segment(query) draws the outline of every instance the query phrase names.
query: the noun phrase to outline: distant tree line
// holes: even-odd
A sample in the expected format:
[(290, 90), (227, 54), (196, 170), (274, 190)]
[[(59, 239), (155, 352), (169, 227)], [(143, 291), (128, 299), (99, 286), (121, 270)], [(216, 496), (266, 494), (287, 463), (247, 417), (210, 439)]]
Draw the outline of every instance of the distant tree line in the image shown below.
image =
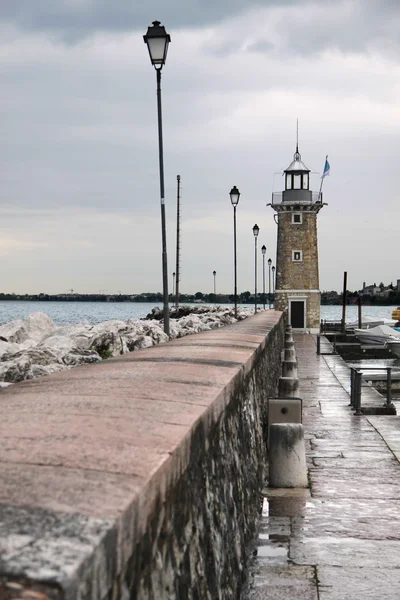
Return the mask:
[[(394, 289), (385, 296), (362, 295), (357, 291), (347, 291), (347, 305), (357, 304), (359, 296), (360, 297), (364, 306), (371, 305), (381, 306), (392, 305), (400, 305), (400, 292)], [(323, 291), (321, 294), (321, 305), (342, 305), (343, 301), (343, 294), (335, 291)]]
[[(148, 292), (134, 295), (124, 294), (81, 294), (75, 293), (54, 295), (43, 293), (35, 295), (30, 294), (0, 293), (0, 301), (22, 301), (97, 302), (133, 302), (137, 303), (144, 302), (159, 304), (163, 302), (163, 296), (161, 292), (155, 293)], [(179, 304), (199, 302), (200, 303), (223, 304), (234, 303), (234, 294), (218, 294), (197, 292), (193, 294), (179, 294)], [(361, 296), (363, 305), (400, 305), (400, 292), (394, 289), (390, 291), (387, 297), (377, 296)], [(335, 291), (322, 291), (321, 296), (321, 305), (342, 305), (342, 294)], [(246, 290), (238, 295), (238, 304), (255, 304), (254, 294)], [(273, 294), (260, 294), (256, 295), (258, 305), (273, 303), (274, 299)], [(358, 291), (347, 291), (347, 304), (356, 304), (360, 295)], [(168, 298), (171, 303), (175, 303), (175, 297), (171, 293)]]
[[(72, 302), (136, 302), (163, 303), (163, 293), (152, 293), (148, 292), (134, 295), (124, 294), (82, 294), (74, 293), (58, 294), (54, 295), (50, 294), (42, 293), (35, 295), (30, 294), (0, 293), (0, 301), (54, 301), (63, 302), (67, 301)], [(220, 294), (196, 292), (195, 294), (179, 294), (179, 300), (180, 304), (197, 302), (202, 303), (229, 304), (234, 302), (234, 294)], [(243, 304), (251, 304), (255, 302), (254, 295), (250, 291), (246, 291), (238, 295), (238, 303)], [(257, 294), (257, 303), (273, 301), (273, 295), (263, 294)], [(175, 296), (170, 294), (169, 299), (172, 304), (175, 300)]]

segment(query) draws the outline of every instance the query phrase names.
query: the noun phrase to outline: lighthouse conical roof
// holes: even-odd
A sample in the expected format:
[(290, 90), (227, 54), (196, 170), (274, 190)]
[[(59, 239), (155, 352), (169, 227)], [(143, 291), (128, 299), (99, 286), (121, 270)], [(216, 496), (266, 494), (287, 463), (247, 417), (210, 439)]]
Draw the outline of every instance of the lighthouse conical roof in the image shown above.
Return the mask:
[(298, 147), (296, 147), (296, 151), (294, 155), (293, 160), (289, 166), (285, 169), (284, 173), (297, 171), (298, 172), (310, 172), (310, 169), (308, 169), (301, 159), (301, 156), (298, 150)]

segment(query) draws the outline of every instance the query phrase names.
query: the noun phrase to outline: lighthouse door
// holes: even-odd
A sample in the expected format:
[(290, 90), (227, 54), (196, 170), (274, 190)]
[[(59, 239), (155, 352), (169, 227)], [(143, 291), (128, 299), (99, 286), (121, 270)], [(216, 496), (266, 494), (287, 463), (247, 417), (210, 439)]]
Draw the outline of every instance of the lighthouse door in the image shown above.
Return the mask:
[(305, 300), (290, 300), (290, 323), (293, 328), (300, 329), (305, 329)]

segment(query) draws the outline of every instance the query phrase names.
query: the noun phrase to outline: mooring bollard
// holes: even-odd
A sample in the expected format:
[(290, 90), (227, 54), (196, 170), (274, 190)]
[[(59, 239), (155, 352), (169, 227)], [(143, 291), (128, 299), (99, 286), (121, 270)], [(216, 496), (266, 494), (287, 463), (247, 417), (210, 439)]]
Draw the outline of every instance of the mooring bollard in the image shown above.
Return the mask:
[(285, 377), (297, 378), (298, 376), (297, 365), (297, 361), (296, 360), (292, 360), (288, 361), (284, 360), (282, 363), (282, 376)]
[(270, 487), (284, 488), (303, 487), (307, 487), (307, 474), (304, 435), (304, 429), (301, 424), (289, 423), (276, 423), (270, 425), (269, 454), (269, 483)]
[(318, 333), (317, 338), (317, 355), (320, 355), (321, 337)]
[(355, 390), (354, 391), (353, 406), (355, 410), (354, 416), (362, 416), (361, 405), (361, 397), (362, 377), (362, 373), (356, 370), (355, 369), (354, 382), (354, 386)]
[(283, 360), (286, 361), (297, 361), (296, 356), (296, 352), (294, 348), (285, 348), (284, 351), (284, 355)]
[(292, 331), (288, 332), (289, 331), (285, 332), (285, 344), (288, 343), (294, 343)]
[(286, 377), (284, 376), (279, 378), (279, 397), (287, 398), (290, 397), (297, 397), (299, 389), (299, 379), (296, 377)]
[(387, 379), (386, 386), (387, 384), (386, 397), (386, 404), (391, 406), (392, 402), (392, 375), (392, 371), (391, 367), (387, 367)]
[(355, 370), (352, 366), (350, 369), (350, 402), (348, 406), (353, 407), (354, 407), (354, 401), (355, 381)]

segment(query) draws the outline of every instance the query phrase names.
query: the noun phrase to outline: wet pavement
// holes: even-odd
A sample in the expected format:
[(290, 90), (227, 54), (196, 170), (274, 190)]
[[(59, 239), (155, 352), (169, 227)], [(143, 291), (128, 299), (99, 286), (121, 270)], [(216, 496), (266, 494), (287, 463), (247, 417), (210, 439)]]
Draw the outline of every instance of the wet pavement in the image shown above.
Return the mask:
[[(337, 355), (317, 355), (315, 335), (295, 335), (300, 385), (300, 395), (303, 399), (303, 422), (305, 429), (307, 461), (310, 485), (309, 489), (265, 489), (257, 552), (250, 570), (252, 578), (248, 600), (373, 600), (398, 600), (400, 595), (400, 419), (396, 416), (355, 416), (349, 406), (350, 372), (345, 362)], [(370, 385), (362, 385), (362, 405), (382, 405), (385, 400)], [(324, 346), (324, 352), (329, 352), (329, 346)]]

